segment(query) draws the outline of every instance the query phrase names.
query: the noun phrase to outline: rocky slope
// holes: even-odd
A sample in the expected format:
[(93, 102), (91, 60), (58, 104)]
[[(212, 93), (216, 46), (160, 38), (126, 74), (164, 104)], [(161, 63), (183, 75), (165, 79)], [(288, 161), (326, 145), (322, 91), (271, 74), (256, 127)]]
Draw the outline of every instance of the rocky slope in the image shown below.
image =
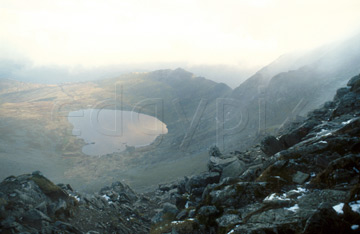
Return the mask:
[(264, 139), (261, 144), (245, 152), (234, 152), (228, 155), (222, 155), (218, 149), (214, 148), (210, 150), (209, 172), (189, 178), (171, 186), (177, 187), (177, 191), (170, 194), (178, 210), (168, 210), (164, 208), (152, 221), (157, 224), (152, 229), (154, 233), (223, 233), (359, 233), (360, 217), (359, 183), (360, 161), (359, 147), (360, 133), (360, 76), (356, 76), (348, 82), (348, 87), (339, 89), (333, 101), (325, 103), (322, 108), (312, 111), (304, 122), (292, 123), (282, 135), (277, 137), (269, 136)]
[(161, 184), (157, 190), (145, 195), (137, 194), (124, 184), (117, 182), (91, 195), (73, 191), (70, 185), (55, 185), (38, 172), (16, 177), (12, 176), (5, 179), (0, 185), (0, 233), (7, 233), (149, 233), (342, 233), (360, 233), (360, 183), (360, 75), (350, 79), (347, 87), (338, 90), (333, 100), (324, 104), (321, 108), (310, 112), (306, 120), (288, 125), (278, 137), (268, 136), (258, 145), (243, 152), (235, 151), (225, 155), (216, 147), (212, 147), (209, 152), (208, 171), (204, 173), (169, 184)]
[(0, 185), (0, 233), (99, 233), (148, 233), (150, 225), (150, 218), (153, 214), (153, 208), (158, 206), (145, 196), (136, 194), (133, 190), (119, 182), (113, 183), (111, 186), (105, 187), (95, 194), (82, 194), (72, 190), (71, 185), (66, 185), (62, 184), (56, 185), (43, 176), (40, 172), (34, 172), (31, 174), (27, 174), (16, 177), (12, 176), (5, 179)]

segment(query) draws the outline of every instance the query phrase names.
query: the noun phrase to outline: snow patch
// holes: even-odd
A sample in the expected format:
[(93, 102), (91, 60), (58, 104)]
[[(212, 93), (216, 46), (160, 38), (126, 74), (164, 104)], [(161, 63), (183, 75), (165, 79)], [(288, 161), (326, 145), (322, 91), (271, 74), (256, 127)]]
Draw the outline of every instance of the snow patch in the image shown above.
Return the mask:
[(230, 230), (227, 234), (231, 234), (235, 232), (235, 229), (236, 228), (237, 228), (241, 225), (236, 225), (234, 228), (234, 229)]
[(171, 224), (180, 224), (186, 222), (184, 221), (172, 221)]
[(286, 194), (279, 195), (281, 196), (274, 194), (276, 193), (274, 193), (270, 195), (265, 198), (264, 201), (279, 200), (291, 200), (288, 198), (286, 198)]
[(295, 192), (302, 193), (308, 192), (309, 191), (305, 188), (303, 188), (299, 186), (297, 189), (293, 190), (291, 190), (291, 192)]
[(106, 199), (108, 202), (110, 199), (110, 197), (106, 195), (102, 195), (102, 197)]
[(194, 221), (194, 219), (192, 218), (188, 218), (190, 219), (187, 219), (183, 221), (172, 221), (171, 224), (175, 224), (175, 225), (183, 223), (187, 221)]
[(306, 195), (304, 194), (308, 192), (308, 191), (307, 189), (299, 186), (297, 189), (291, 190), (288, 192), (293, 192), (301, 194), (297, 197), (298, 199)]
[(298, 186), (297, 189), (291, 190), (283, 194), (279, 195), (278, 195), (275, 193), (273, 193), (267, 196), (264, 200), (264, 201), (279, 200), (290, 200), (292, 199), (288, 198), (288, 193), (293, 192), (301, 194), (299, 195), (300, 197), (304, 195), (304, 193), (307, 193), (308, 191), (307, 189), (300, 186)]
[(76, 199), (79, 203), (81, 199), (80, 198), (78, 195), (76, 195), (68, 194), (75, 199)]
[(273, 200), (276, 196), (276, 194), (274, 193), (270, 195), (265, 198), (264, 200)]
[(296, 212), (299, 208), (298, 204), (295, 204), (294, 206), (287, 208), (284, 209), (294, 212)]
[(343, 210), (344, 203), (340, 203), (337, 205), (333, 206), (333, 209), (339, 214), (343, 214), (344, 213)]
[(349, 203), (350, 208), (351, 206), (352, 211), (356, 212), (360, 214), (360, 200), (359, 200), (357, 201), (356, 201)]
[(319, 141), (319, 143), (323, 144), (327, 144), (327, 141)]
[(352, 122), (354, 120), (352, 119), (349, 120), (341, 123), (342, 125), (346, 125)]
[(102, 195), (103, 199), (104, 197), (108, 203), (108, 204), (112, 204), (113, 203), (110, 199), (110, 197), (106, 195)]
[(315, 135), (317, 136), (315, 137), (328, 136), (332, 134), (333, 133), (329, 130), (323, 129)]

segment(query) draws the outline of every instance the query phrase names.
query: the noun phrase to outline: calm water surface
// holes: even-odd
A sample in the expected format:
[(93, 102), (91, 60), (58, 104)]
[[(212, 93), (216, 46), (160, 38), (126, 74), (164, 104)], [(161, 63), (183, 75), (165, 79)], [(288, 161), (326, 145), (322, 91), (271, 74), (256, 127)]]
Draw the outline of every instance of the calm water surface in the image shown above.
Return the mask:
[(82, 110), (70, 112), (68, 116), (68, 120), (74, 127), (72, 133), (81, 138), (87, 143), (82, 150), (85, 154), (93, 156), (98, 156), (125, 150), (126, 146), (133, 146), (137, 147), (147, 145), (154, 141), (157, 136), (167, 133), (167, 129), (165, 124), (154, 117), (136, 112), (116, 110), (100, 109), (85, 109), (87, 110)]

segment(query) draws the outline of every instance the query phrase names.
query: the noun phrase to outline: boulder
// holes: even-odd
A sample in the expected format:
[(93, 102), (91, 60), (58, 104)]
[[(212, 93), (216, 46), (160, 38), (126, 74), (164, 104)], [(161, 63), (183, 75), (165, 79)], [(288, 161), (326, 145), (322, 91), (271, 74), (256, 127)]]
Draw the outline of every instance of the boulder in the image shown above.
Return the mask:
[(211, 204), (215, 204), (227, 207), (238, 208), (257, 201), (261, 201), (269, 194), (266, 187), (266, 183), (260, 182), (239, 182), (234, 184), (233, 184), (222, 187), (216, 187), (213, 189), (209, 189), (208, 194), (203, 194), (204, 197), (208, 196), (211, 202)]
[(234, 161), (225, 167), (223, 168), (220, 181), (221, 180), (227, 177), (237, 177), (241, 175), (247, 168), (245, 163), (239, 160), (236, 160)]
[(212, 146), (211, 148), (210, 146), (209, 152), (209, 156), (217, 157), (221, 157), (222, 154), (221, 153), (218, 147), (216, 146)]
[(270, 156), (273, 155), (278, 152), (284, 149), (286, 149), (285, 148), (278, 139), (273, 136), (268, 136), (264, 138), (261, 143), (261, 149), (265, 154)]
[(218, 209), (214, 206), (203, 206), (199, 209), (198, 214), (198, 215), (203, 216), (208, 216), (213, 215), (219, 213)]
[(239, 216), (240, 215), (232, 214), (226, 214), (220, 217), (221, 218), (216, 219), (216, 223), (221, 227), (226, 227), (235, 225), (241, 223), (242, 221)]
[(340, 99), (345, 95), (350, 92), (350, 88), (346, 87), (345, 87), (338, 89), (334, 98), (334, 100), (338, 100)]
[(309, 217), (306, 222), (303, 233), (306, 234), (315, 233), (319, 234), (336, 233), (347, 233), (345, 225), (337, 216), (337, 214), (330, 204), (328, 203), (321, 203), (318, 208), (316, 212)]
[(203, 190), (208, 184), (211, 184), (219, 182), (220, 176), (220, 174), (216, 172), (207, 172), (196, 176), (191, 177), (186, 183), (185, 186), (185, 188), (187, 192), (191, 192), (195, 189), (198, 188), (202, 188), (201, 194)]
[(298, 184), (303, 184), (310, 176), (311, 175), (298, 171), (297, 170), (296, 174), (294, 174), (292, 179), (293, 181), (294, 182)]
[(164, 184), (159, 184), (158, 187), (159, 185), (158, 189), (163, 192), (166, 192), (171, 190), (171, 189), (170, 185)]
[(360, 81), (360, 75), (358, 75), (353, 77), (348, 81), (347, 86), (353, 87), (356, 83)]
[(159, 223), (163, 221), (163, 214), (165, 213), (161, 212), (159, 212), (155, 214), (151, 219), (151, 223), (155, 224)]
[(187, 210), (183, 209), (185, 210), (183, 210), (177, 214), (176, 219), (177, 220), (182, 220), (186, 218), (188, 213), (187, 214)]
[(221, 173), (224, 167), (239, 159), (236, 157), (229, 157), (225, 159), (212, 156), (211, 156), (208, 163), (208, 170), (211, 172), (217, 172)]
[(46, 221), (51, 222), (51, 219), (46, 215), (40, 211), (35, 209), (32, 209), (30, 210), (24, 214), (23, 218), (27, 221), (33, 223), (40, 223), (42, 221)]
[(63, 191), (60, 187), (57, 186), (49, 180), (46, 177), (42, 176), (41, 172), (39, 172), (37, 171), (32, 174), (31, 180), (35, 182), (38, 187), (42, 190), (42, 192), (52, 200), (54, 201), (60, 198), (65, 200), (69, 198), (68, 197), (67, 193)]
[(166, 202), (168, 203), (164, 203), (163, 206), (163, 213), (169, 213), (175, 215), (179, 212), (178, 208), (174, 205), (170, 203)]

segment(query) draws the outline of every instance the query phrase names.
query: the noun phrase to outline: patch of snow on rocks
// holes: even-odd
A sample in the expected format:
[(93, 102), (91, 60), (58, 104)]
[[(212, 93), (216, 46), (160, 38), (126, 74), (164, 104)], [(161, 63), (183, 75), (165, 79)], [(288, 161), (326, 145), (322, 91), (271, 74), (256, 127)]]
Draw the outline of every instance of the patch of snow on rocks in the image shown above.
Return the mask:
[(340, 203), (337, 205), (333, 206), (333, 209), (339, 214), (343, 214), (343, 209), (344, 203)]
[(349, 203), (350, 208), (351, 206), (352, 211), (356, 212), (360, 214), (360, 200), (359, 200), (357, 201), (356, 201)]
[(352, 122), (354, 120), (352, 119), (349, 120), (341, 123), (342, 125), (346, 125)]
[(291, 200), (288, 198), (286, 198), (286, 194), (279, 195), (281, 196), (275, 194), (274, 192), (273, 194), (271, 194), (264, 199), (264, 201), (279, 200)]
[(315, 137), (328, 136), (332, 134), (333, 133), (329, 130), (323, 129), (315, 135), (317, 136)]
[(296, 212), (299, 208), (298, 204), (295, 204), (294, 206), (287, 208), (284, 209), (294, 212)]

